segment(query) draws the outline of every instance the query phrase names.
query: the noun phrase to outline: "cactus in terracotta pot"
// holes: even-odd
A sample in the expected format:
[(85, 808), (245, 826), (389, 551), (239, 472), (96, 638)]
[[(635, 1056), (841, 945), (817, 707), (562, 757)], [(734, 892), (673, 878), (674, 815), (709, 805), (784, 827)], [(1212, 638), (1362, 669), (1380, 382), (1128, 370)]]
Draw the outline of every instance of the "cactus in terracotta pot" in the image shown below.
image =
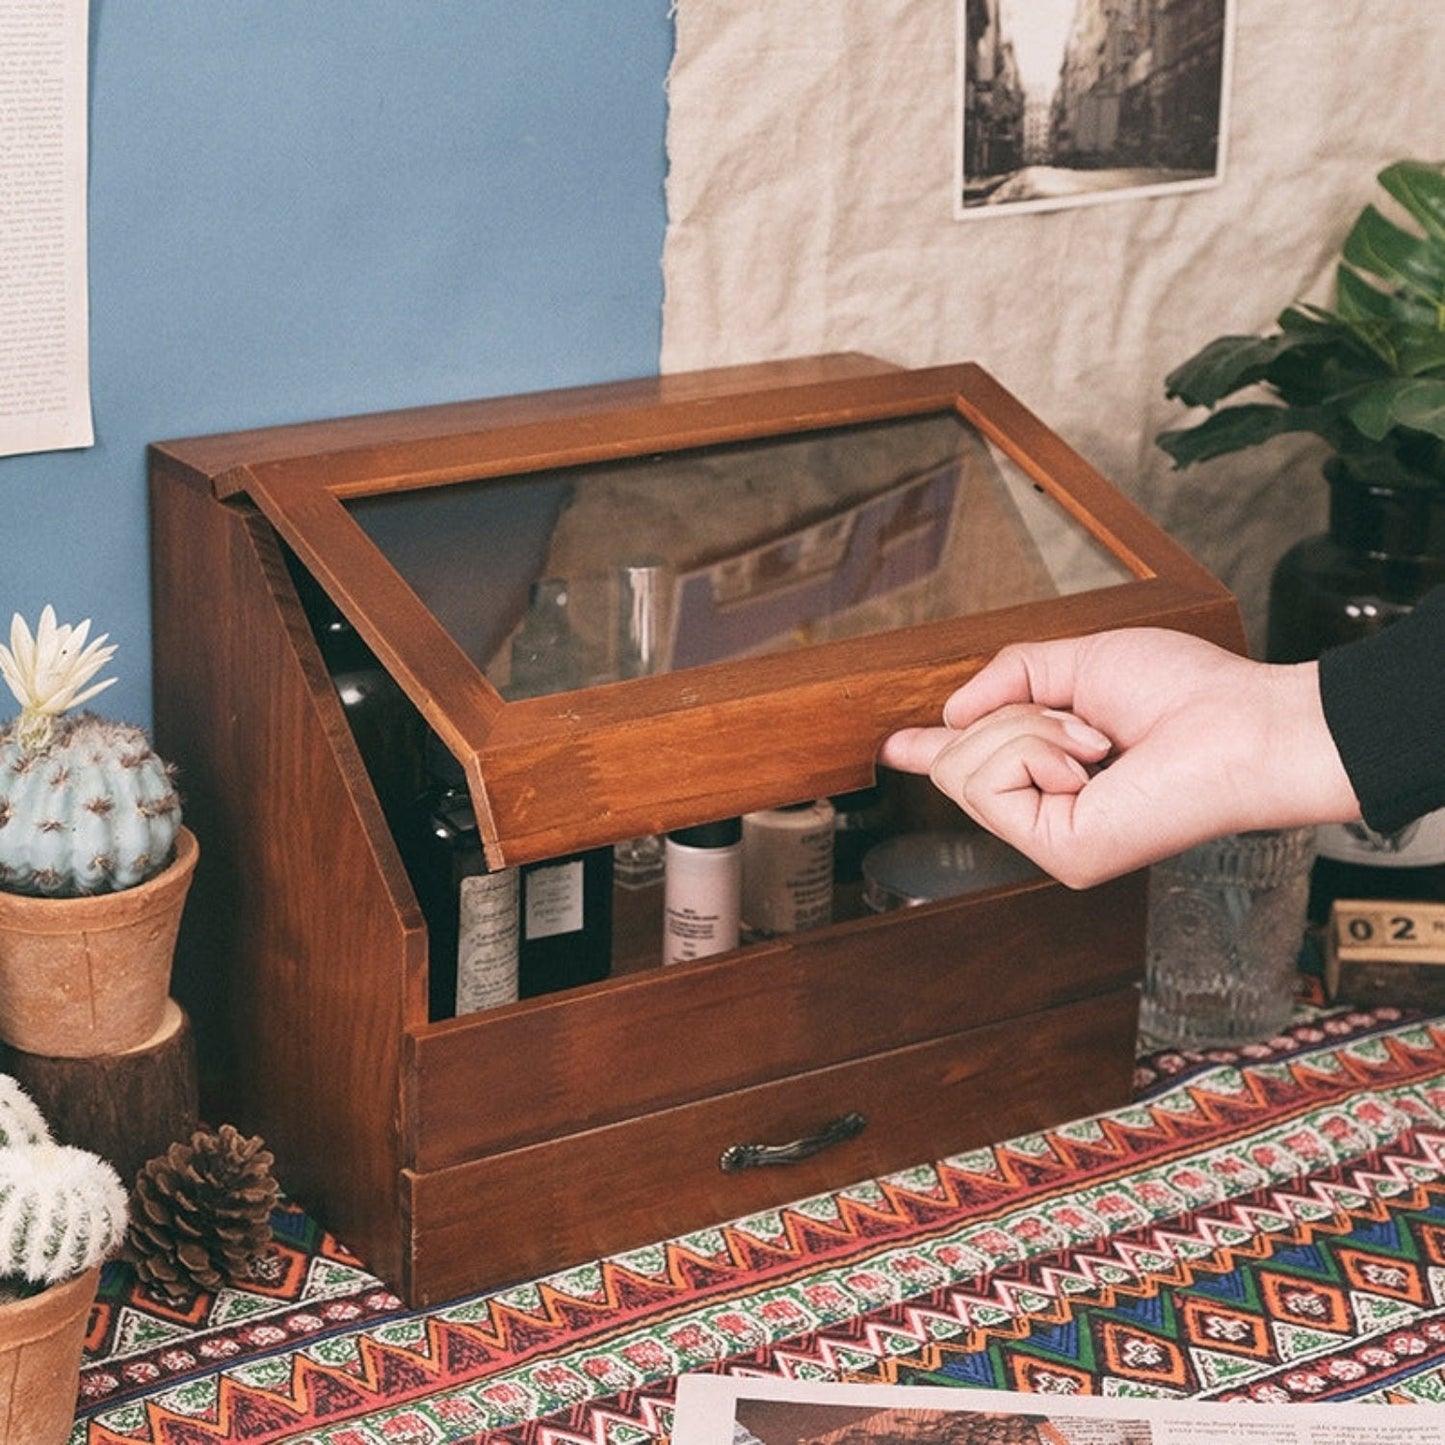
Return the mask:
[(0, 674), (21, 703), (20, 714), (0, 728), (0, 1039), (15, 1049), (51, 1058), (123, 1053), (147, 1043), (164, 1019), (180, 919), (199, 855), (197, 840), (182, 824), (171, 768), (156, 755), (142, 729), (71, 711), (114, 681), (91, 681), (114, 653), (103, 635), (87, 642), (90, 624), (60, 625), (47, 605), (34, 635), (18, 614), (12, 621), (9, 646), (0, 645)]
[(0, 1147), (0, 1298), (19, 1298), (81, 1275), (104, 1261), (124, 1240), (127, 1223), (127, 1194), (114, 1168), (90, 1151), (46, 1140), (17, 1147)]
[(128, 889), (146, 880), (170, 862), (182, 817), (170, 767), (154, 753), (146, 733), (137, 727), (70, 710), (108, 687), (114, 679), (86, 686), (114, 652), (103, 635), (88, 643), (89, 619), (75, 627), (57, 624), (53, 608), (46, 606), (34, 635), (17, 613), (12, 621), (10, 647), (0, 646), (0, 673), (22, 706), (19, 715), (0, 731), (0, 890), (22, 894), (68, 898)]
[(121, 1248), (127, 1225), (127, 1194), (115, 1169), (93, 1152), (55, 1143), (40, 1111), (14, 1078), (0, 1074), (0, 1445), (63, 1445), (71, 1434), (86, 1327), (102, 1263)]

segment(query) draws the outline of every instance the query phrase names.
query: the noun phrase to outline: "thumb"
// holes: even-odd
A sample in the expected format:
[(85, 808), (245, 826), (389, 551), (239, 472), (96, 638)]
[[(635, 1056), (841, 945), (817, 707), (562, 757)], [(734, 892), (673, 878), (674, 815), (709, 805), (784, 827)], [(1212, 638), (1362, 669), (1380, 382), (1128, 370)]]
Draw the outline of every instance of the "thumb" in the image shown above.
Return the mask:
[(929, 774), (938, 756), (959, 735), (953, 729), (942, 727), (914, 727), (898, 730), (883, 741), (877, 760), (886, 766), (908, 773)]

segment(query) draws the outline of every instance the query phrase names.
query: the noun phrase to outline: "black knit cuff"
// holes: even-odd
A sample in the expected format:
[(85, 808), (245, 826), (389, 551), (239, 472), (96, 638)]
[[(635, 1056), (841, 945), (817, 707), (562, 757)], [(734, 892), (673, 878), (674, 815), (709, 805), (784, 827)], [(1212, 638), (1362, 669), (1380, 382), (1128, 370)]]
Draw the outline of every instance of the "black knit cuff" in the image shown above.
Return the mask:
[(1374, 636), (1324, 652), (1319, 659), (1320, 693), (1326, 720), (1368, 824), (1379, 832), (1394, 832), (1413, 819), (1445, 805), (1445, 588), (1437, 588), (1413, 611)]

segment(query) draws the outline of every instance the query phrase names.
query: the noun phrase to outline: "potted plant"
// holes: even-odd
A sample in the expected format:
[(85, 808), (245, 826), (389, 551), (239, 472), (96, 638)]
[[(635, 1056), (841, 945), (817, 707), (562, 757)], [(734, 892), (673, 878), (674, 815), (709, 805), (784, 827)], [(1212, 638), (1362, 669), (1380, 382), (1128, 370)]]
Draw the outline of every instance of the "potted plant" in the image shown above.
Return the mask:
[[(1296, 302), (1277, 317), (1277, 330), (1263, 336), (1223, 336), (1211, 342), (1165, 377), (1166, 395), (1210, 412), (1195, 424), (1162, 432), (1156, 440), (1179, 468), (1263, 443), (1286, 433), (1312, 433), (1325, 441), (1330, 453), (1323, 470), (1332, 490), (1330, 534), (1305, 542), (1282, 560), (1271, 585), (1268, 651), (1274, 661), (1300, 661), (1316, 655), (1324, 646), (1382, 626), (1445, 576), (1445, 167), (1404, 159), (1380, 171), (1378, 181), (1414, 225), (1400, 225), (1371, 204), (1364, 208), (1346, 237), (1336, 275), (1334, 309)], [(1355, 604), (1361, 592), (1378, 595), (1378, 606), (1362, 614)], [(1218, 403), (1243, 391), (1249, 397), (1222, 408)]]
[[(1445, 484), (1445, 167), (1417, 161), (1399, 161), (1378, 174), (1380, 185), (1418, 224), (1418, 233), (1402, 228), (1371, 204), (1364, 208), (1346, 238), (1337, 270), (1335, 309), (1295, 303), (1277, 317), (1278, 330), (1264, 336), (1223, 336), (1213, 341), (1165, 377), (1166, 395), (1212, 411), (1197, 424), (1161, 433), (1157, 440), (1179, 467), (1251, 446), (1288, 432), (1312, 432), (1323, 438), (1349, 475), (1365, 483), (1432, 488)], [(1222, 399), (1259, 385), (1274, 397), (1214, 410)]]
[[(1279, 559), (1270, 578), (1266, 654), (1274, 662), (1306, 662), (1328, 647), (1377, 632), (1413, 608), (1426, 591), (1445, 581), (1445, 166), (1405, 159), (1381, 170), (1377, 180), (1397, 207), (1393, 220), (1372, 204), (1365, 206), (1346, 236), (1336, 273), (1334, 309), (1300, 303), (1285, 308), (1270, 335), (1218, 337), (1165, 377), (1166, 395), (1210, 411), (1196, 423), (1161, 433), (1156, 440), (1180, 467), (1258, 445), (1286, 433), (1313, 433), (1329, 448), (1322, 468), (1330, 489), (1329, 532), (1301, 540)], [(1438, 897), (1445, 888), (1445, 816), (1443, 812), (1387, 839), (1358, 824), (1320, 829), (1310, 916), (1322, 922), (1334, 897)]]
[(17, 613), (7, 647), (0, 645), (0, 672), (22, 708), (0, 732), (0, 1039), (18, 1050), (56, 1058), (124, 1053), (145, 1043), (161, 1025), (167, 1003), (175, 939), (199, 850), (193, 835), (183, 826), (171, 768), (155, 754), (143, 729), (74, 710), (115, 681), (90, 682), (115, 652), (103, 635), (87, 643), (90, 624), (60, 625), (47, 605), (34, 635)]
[(35, 1105), (12, 1078), (0, 1074), (0, 1423), (0, 1445), (59, 1445), (71, 1435), (86, 1328), (102, 1262), (122, 1246), (127, 1224), (126, 1192), (114, 1169), (91, 1152), (55, 1143)]

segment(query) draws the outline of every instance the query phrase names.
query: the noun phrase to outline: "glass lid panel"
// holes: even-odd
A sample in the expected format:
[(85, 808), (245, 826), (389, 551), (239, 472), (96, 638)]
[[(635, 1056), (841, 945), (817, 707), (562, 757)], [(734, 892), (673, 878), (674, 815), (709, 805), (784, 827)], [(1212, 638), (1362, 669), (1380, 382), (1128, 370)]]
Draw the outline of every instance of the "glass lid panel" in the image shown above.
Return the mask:
[(1131, 581), (1134, 575), (1009, 458), (953, 410), (634, 459), (350, 500), (347, 509), (498, 690), (510, 698), (532, 696), (885, 631)]

